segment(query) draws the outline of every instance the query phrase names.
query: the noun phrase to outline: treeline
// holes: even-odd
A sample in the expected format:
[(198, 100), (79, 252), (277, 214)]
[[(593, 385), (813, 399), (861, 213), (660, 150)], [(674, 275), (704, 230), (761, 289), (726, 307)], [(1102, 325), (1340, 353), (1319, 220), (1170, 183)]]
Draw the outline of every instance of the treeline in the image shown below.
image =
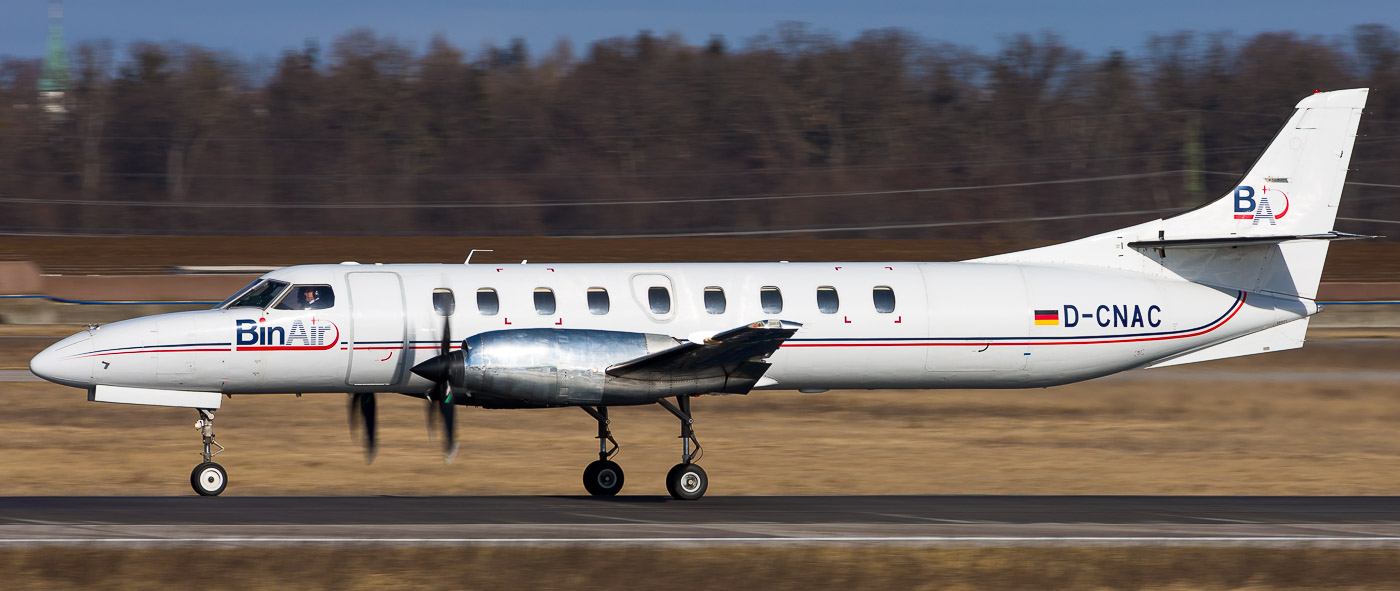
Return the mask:
[[(1054, 238), (1105, 230), (1192, 205), (1228, 189), (1282, 124), (1296, 101), (1316, 89), (1373, 87), (1350, 181), (1342, 217), (1400, 219), (1390, 184), (1400, 184), (1400, 35), (1386, 26), (1364, 25), (1342, 40), (1273, 33), (1250, 36), (1186, 33), (1149, 38), (1138, 53), (1088, 56), (1049, 34), (1011, 37), (992, 55), (926, 40), (899, 29), (875, 30), (845, 41), (790, 23), (737, 47), (718, 37), (700, 45), (646, 33), (594, 43), (578, 57), (564, 44), (537, 56), (519, 41), (470, 53), (437, 38), (422, 51), (364, 29), (260, 63), (196, 45), (138, 43), (119, 53), (108, 43), (84, 42), (71, 50), (71, 85), (56, 113), (38, 98), (39, 60), (0, 60), (0, 231), (117, 234), (270, 234), (623, 235), (857, 228), (818, 236)], [(1343, 221), (1343, 229), (1384, 234), (1383, 224)]]

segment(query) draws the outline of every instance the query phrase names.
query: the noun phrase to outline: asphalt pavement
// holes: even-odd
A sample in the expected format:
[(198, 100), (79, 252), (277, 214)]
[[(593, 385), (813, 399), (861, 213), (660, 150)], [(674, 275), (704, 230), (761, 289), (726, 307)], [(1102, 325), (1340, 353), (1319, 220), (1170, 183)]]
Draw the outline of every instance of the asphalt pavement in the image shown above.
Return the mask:
[(78, 543), (179, 544), (208, 542), (230, 544), (305, 543), (597, 544), (770, 544), (1101, 545), (1375, 545), (1400, 547), (1400, 497), (990, 496), (719, 496), (688, 502), (653, 496), (598, 498), (578, 496), (396, 497), (0, 497), (0, 544)]

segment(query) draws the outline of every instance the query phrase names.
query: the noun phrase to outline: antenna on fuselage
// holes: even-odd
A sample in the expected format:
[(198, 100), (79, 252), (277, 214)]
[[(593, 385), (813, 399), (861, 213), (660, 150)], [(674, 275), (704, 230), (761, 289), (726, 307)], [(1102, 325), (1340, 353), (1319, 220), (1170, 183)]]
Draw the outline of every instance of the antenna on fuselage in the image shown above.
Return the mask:
[(463, 264), (470, 264), (470, 261), (473, 255), (478, 252), (493, 252), (493, 250), (487, 249), (472, 249), (469, 253), (466, 259)]

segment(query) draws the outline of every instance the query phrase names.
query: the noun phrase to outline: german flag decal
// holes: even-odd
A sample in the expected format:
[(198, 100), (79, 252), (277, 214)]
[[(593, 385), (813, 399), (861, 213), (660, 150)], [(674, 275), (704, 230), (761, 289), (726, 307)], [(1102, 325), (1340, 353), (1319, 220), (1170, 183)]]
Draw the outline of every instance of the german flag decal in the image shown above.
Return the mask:
[(1034, 315), (1035, 325), (1059, 325), (1059, 317), (1058, 310), (1035, 310)]

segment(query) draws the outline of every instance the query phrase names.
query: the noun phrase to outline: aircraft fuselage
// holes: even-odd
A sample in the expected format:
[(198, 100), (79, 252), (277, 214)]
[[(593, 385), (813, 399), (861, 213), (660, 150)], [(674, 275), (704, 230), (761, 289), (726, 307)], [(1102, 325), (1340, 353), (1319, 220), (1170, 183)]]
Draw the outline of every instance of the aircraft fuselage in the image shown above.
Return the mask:
[(993, 388), (1049, 386), (1079, 381), (1138, 367), (1316, 313), (1316, 306), (1306, 300), (1112, 271), (1045, 265), (892, 262), (888, 263), (313, 265), (284, 268), (263, 277), (285, 283), (284, 292), (308, 285), (326, 286), (335, 294), (332, 307), (313, 310), (240, 307), (160, 315), (115, 323), (69, 337), (36, 365), (73, 386), (109, 385), (240, 394), (338, 392), (424, 392), (433, 384), (408, 370), (439, 353), (444, 320), (441, 303), (450, 292), (452, 349), (460, 348), (462, 337), (495, 331), (530, 329), (584, 329), (664, 335), (698, 342), (717, 332), (767, 318), (798, 322), (802, 327), (767, 360), (772, 364), (755, 389)]

